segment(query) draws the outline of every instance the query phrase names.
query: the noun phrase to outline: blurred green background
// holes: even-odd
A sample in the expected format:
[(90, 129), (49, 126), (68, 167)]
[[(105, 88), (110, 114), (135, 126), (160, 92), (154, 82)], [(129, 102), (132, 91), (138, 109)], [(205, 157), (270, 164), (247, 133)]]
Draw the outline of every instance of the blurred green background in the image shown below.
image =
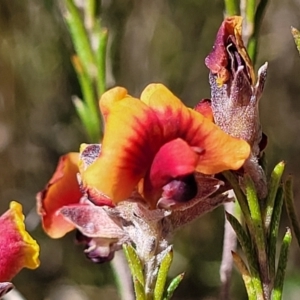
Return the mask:
[[(0, 200), (1, 213), (7, 209), (10, 199), (18, 200), (24, 205), (28, 228), (41, 245), (41, 267), (35, 271), (24, 270), (13, 281), (28, 300), (55, 300), (118, 299), (110, 264), (95, 265), (85, 259), (81, 247), (73, 245), (74, 233), (61, 240), (51, 240), (42, 231), (35, 210), (35, 194), (44, 187), (55, 168), (59, 156), (70, 151), (77, 151), (79, 146), (86, 138), (71, 101), (71, 95), (80, 95), (80, 89), (69, 58), (74, 52), (70, 38), (60, 10), (60, 1), (33, 0), (23, 1), (1, 0), (0, 5)], [(193, 107), (201, 98), (209, 98), (208, 71), (204, 64), (204, 58), (211, 50), (217, 30), (223, 19), (223, 0), (102, 0), (103, 24), (109, 29), (108, 64), (108, 86), (121, 85), (125, 87), (136, 97), (149, 82), (162, 82), (187, 104)], [(299, 215), (300, 210), (300, 59), (290, 33), (290, 25), (300, 29), (300, 0), (270, 0), (262, 26), (256, 70), (265, 61), (269, 61), (269, 73), (264, 95), (260, 107), (263, 128), (269, 139), (267, 154), (270, 170), (280, 159), (287, 162), (287, 173), (293, 173), (295, 180), (295, 193)], [(186, 271), (185, 278), (173, 299), (217, 299), (219, 291), (219, 267), (221, 257), (224, 215), (221, 207), (178, 232), (175, 237), (175, 261), (170, 275)], [(299, 299), (300, 287), (300, 253), (293, 241), (284, 293), (286, 299)], [(235, 270), (232, 288), (232, 299), (246, 299), (243, 283)], [(283, 229), (289, 224), (284, 213), (282, 224)]]

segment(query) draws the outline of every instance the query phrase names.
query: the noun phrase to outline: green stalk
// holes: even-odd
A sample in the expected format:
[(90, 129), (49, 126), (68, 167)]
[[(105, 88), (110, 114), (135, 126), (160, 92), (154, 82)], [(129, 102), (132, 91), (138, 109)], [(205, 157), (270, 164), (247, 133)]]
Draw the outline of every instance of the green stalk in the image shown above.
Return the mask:
[(99, 142), (100, 134), (100, 119), (95, 99), (97, 98), (94, 92), (93, 84), (91, 79), (85, 71), (79, 57), (73, 55), (72, 62), (78, 78), (80, 85), (87, 113), (88, 113), (87, 119), (88, 123), (90, 123), (88, 127), (85, 126), (91, 142)]
[[(268, 3), (268, 0), (260, 0), (260, 1), (256, 10), (254, 24), (254, 28), (253, 32), (248, 41), (247, 50), (250, 58), (251, 58), (253, 65), (255, 65), (257, 54), (257, 50), (259, 34), (263, 17), (265, 12), (266, 7)], [(252, 8), (249, 7), (249, 14), (252, 14)]]
[(96, 0), (85, 0), (86, 7), (85, 5), (85, 7), (86, 17), (88, 21), (87, 22), (90, 28), (94, 28), (95, 21), (96, 15), (96, 9), (97, 5), (96, 4)]
[(225, 14), (226, 16), (230, 16), (239, 15), (240, 13), (239, 7), (239, 3), (238, 0), (224, 0), (225, 8)]
[(97, 88), (98, 96), (100, 97), (106, 90), (106, 55), (107, 49), (108, 33), (107, 29), (101, 29), (99, 39), (99, 43), (96, 51), (97, 71)]
[(95, 66), (95, 61), (91, 45), (89, 39), (88, 34), (86, 30), (78, 9), (75, 5), (73, 0), (65, 0), (66, 6), (69, 13), (65, 18), (69, 27), (73, 43), (76, 51), (84, 67), (90, 76), (93, 74)]

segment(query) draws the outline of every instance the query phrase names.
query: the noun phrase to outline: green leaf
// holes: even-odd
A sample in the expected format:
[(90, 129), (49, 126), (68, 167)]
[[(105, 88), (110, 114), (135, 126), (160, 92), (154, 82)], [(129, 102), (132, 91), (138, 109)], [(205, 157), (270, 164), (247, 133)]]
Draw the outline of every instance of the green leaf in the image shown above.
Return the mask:
[(73, 96), (72, 99), (72, 101), (75, 107), (77, 113), (86, 131), (89, 138), (90, 139), (92, 140), (94, 137), (94, 125), (92, 121), (91, 123), (90, 117), (90, 113), (88, 108), (84, 102), (79, 98), (77, 96)]
[(292, 27), (291, 28), (291, 32), (294, 38), (296, 46), (297, 46), (297, 49), (300, 55), (300, 33), (296, 28)]
[(251, 231), (251, 237), (255, 239), (256, 244), (258, 251), (259, 256), (262, 255), (266, 256), (265, 249), (266, 249), (265, 244), (265, 240), (263, 226), (261, 213), (260, 206), (256, 192), (255, 186), (250, 176), (246, 175), (245, 175), (244, 179), (247, 198), (251, 217), (252, 222), (254, 231), (253, 234)]
[(286, 209), (295, 235), (299, 246), (300, 248), (300, 230), (299, 219), (297, 215), (294, 203), (293, 185), (293, 181), (291, 175), (286, 181), (284, 185), (284, 192)]
[(289, 248), (291, 243), (292, 237), (291, 232), (289, 228), (287, 228), (286, 234), (285, 234), (281, 248), (279, 260), (275, 279), (273, 292), (272, 295), (272, 300), (278, 300), (282, 299), (283, 287), (286, 268), (287, 264)]
[(285, 162), (279, 162), (275, 167), (272, 173), (271, 172), (271, 176), (269, 184), (269, 192), (266, 200), (266, 204), (264, 212), (264, 225), (268, 233), (272, 217), (274, 205), (274, 203), (276, 195), (285, 166)]
[(279, 186), (275, 200), (272, 218), (270, 226), (270, 233), (268, 238), (268, 242), (269, 246), (268, 249), (269, 267), (270, 277), (272, 280), (275, 276), (275, 268), (276, 252), (276, 248), (278, 237), (278, 231), (280, 223), (282, 207), (283, 205), (283, 188)]
[(166, 296), (165, 295), (164, 300), (170, 300), (173, 295), (175, 291), (178, 287), (183, 278), (185, 273), (182, 273), (178, 275), (172, 280), (167, 289)]
[(129, 264), (129, 267), (131, 271), (132, 276), (136, 278), (137, 280), (141, 285), (143, 288), (145, 285), (145, 281), (143, 271), (143, 267), (141, 262), (134, 248), (129, 244), (124, 244), (123, 247), (124, 252), (126, 257)]
[(88, 128), (86, 128), (86, 123), (82, 122), (89, 136), (90, 141), (95, 143), (99, 142), (100, 138), (100, 133), (101, 129), (99, 112), (97, 104), (96, 105), (97, 98), (94, 91), (92, 80), (86, 72), (78, 56), (72, 56), (72, 62), (78, 78), (80, 84), (84, 102), (85, 104), (87, 115), (88, 113), (89, 123), (90, 123)]
[(168, 274), (169, 269), (171, 265), (173, 258), (173, 252), (172, 247), (169, 247), (169, 251), (166, 253), (161, 262), (157, 277), (157, 278), (154, 290), (154, 300), (161, 300), (163, 296), (166, 282)]
[(240, 185), (235, 175), (230, 171), (226, 171), (222, 173), (226, 179), (231, 185), (233, 189), (241, 209), (243, 215), (248, 226), (250, 227), (252, 226), (252, 222), (248, 205), (246, 197), (242, 191), (240, 187)]
[(65, 0), (67, 11), (68, 12), (65, 16), (68, 25), (72, 40), (74, 44), (75, 49), (86, 71), (90, 77), (94, 73), (95, 63), (94, 57), (87, 31), (85, 27), (79, 11), (75, 4), (73, 0)]
[[(258, 269), (257, 260), (257, 254), (253, 248), (251, 242), (250, 238), (237, 219), (232, 215), (227, 212), (226, 213), (226, 217), (229, 222), (233, 228), (237, 236), (237, 238), (240, 244), (245, 255), (250, 269), (250, 273), (252, 278), (252, 284), (254, 289), (258, 295), (263, 295), (263, 290), (261, 281)], [(242, 271), (241, 274), (243, 274)]]
[(134, 275), (133, 277), (134, 288), (135, 292), (136, 300), (144, 300), (146, 299), (145, 294), (144, 287), (140, 282)]
[(269, 282), (268, 261), (266, 250), (266, 245), (265, 234), (262, 219), (261, 211), (259, 201), (256, 192), (255, 186), (250, 176), (246, 174), (244, 177), (245, 188), (251, 216), (252, 224), (251, 228), (249, 228), (251, 237), (256, 248), (259, 268), (260, 277), (263, 284), (264, 290), (264, 295), (268, 294), (267, 288), (266, 284)]
[(249, 300), (256, 300), (260, 298), (258, 297), (253, 284), (253, 278), (250, 274), (248, 269), (246, 265), (240, 256), (236, 253), (232, 251), (233, 260), (242, 276), (246, 289), (248, 297)]

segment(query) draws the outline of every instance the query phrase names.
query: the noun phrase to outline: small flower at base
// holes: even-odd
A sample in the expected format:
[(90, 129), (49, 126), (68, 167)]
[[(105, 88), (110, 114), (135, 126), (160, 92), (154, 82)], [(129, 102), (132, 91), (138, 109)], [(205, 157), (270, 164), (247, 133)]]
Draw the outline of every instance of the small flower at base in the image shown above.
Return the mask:
[(2, 215), (0, 217), (0, 281), (9, 281), (23, 268), (35, 269), (39, 266), (40, 262), (38, 257), (40, 248), (36, 241), (33, 239), (25, 229), (24, 216), (22, 213), (22, 206), (13, 200), (10, 205), (10, 209)]

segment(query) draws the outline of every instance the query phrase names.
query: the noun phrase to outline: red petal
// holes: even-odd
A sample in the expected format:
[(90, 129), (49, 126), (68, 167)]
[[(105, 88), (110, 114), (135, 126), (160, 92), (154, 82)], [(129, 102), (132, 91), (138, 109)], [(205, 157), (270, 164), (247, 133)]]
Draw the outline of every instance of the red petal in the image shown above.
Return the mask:
[(38, 267), (40, 262), (38, 258), (39, 254), (39, 246), (35, 240), (31, 237), (25, 229), (24, 216), (22, 213), (22, 206), (16, 202), (11, 202), (9, 210), (0, 217), (0, 281), (10, 281), (23, 267), (34, 269)]
[(186, 142), (178, 138), (163, 145), (157, 153), (153, 161), (149, 172), (146, 176), (144, 182), (144, 186), (143, 193), (147, 200), (151, 202), (151, 206), (155, 207), (157, 202), (160, 197), (162, 193), (162, 187), (168, 183), (173, 179), (178, 178), (194, 173), (195, 169), (197, 165), (200, 153), (196, 153)]
[(60, 238), (75, 227), (72, 224), (65, 220), (63, 216), (58, 213), (58, 211), (61, 207), (79, 202), (82, 195), (77, 181), (78, 165), (78, 153), (70, 153), (61, 157), (56, 170), (45, 189), (37, 194), (37, 202), (38, 212), (42, 217), (43, 227), (47, 234), (53, 238)]

